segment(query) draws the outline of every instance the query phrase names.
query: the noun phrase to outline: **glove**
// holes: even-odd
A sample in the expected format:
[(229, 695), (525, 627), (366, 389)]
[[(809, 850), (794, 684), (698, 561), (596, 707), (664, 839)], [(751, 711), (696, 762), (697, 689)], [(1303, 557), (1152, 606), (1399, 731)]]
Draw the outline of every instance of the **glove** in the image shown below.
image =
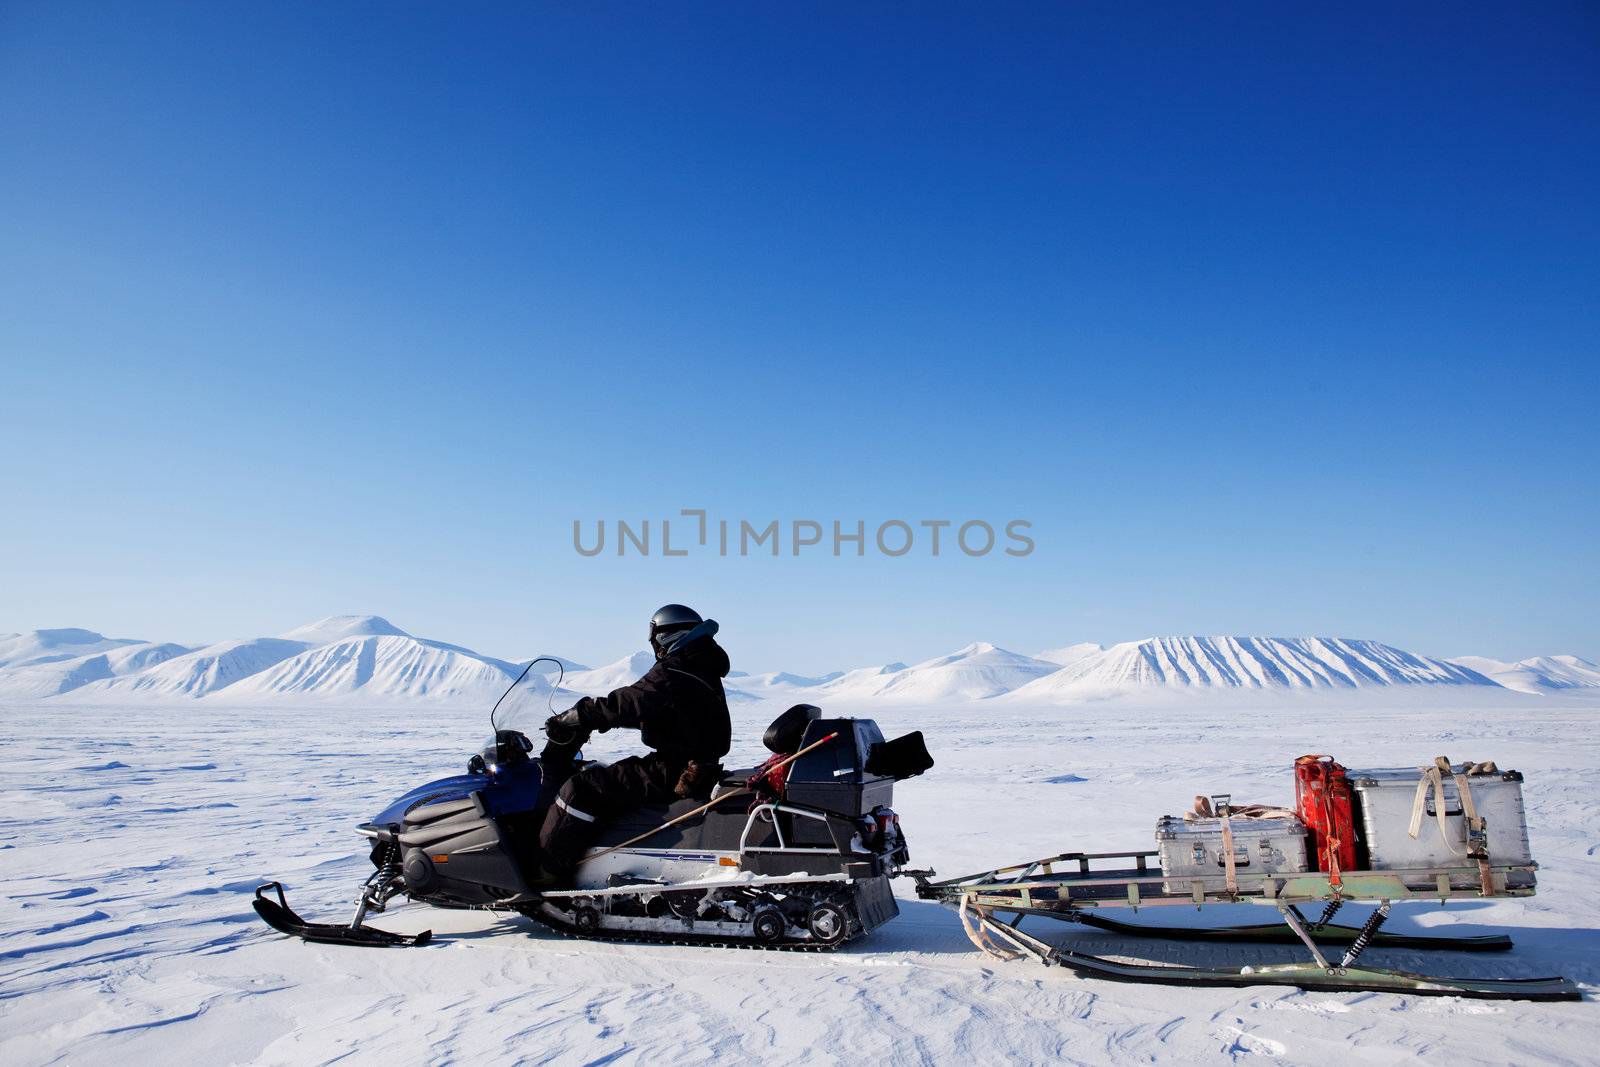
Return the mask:
[(561, 733), (565, 733), (581, 729), (583, 725), (581, 716), (576, 707), (550, 717), (544, 724), (544, 731), (548, 734), (554, 730)]

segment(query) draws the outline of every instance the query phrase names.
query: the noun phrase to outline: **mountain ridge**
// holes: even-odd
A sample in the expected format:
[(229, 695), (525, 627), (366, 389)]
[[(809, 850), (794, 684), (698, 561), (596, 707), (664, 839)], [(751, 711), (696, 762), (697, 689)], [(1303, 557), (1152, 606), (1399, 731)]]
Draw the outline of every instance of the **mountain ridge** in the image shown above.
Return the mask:
[(1075, 660), (1056, 672), (1007, 694), (1008, 699), (1052, 701), (1137, 691), (1215, 689), (1327, 690), (1434, 684), (1445, 685), (1496, 686), (1495, 681), (1465, 666), (1412, 653), (1383, 643), (1364, 639), (1318, 637), (1300, 638), (1212, 636), (1172, 636), (1125, 642)]
[[(935, 703), (982, 700), (1052, 704), (1152, 692), (1326, 691), (1425, 686), (1488, 688), (1543, 695), (1600, 690), (1600, 664), (1571, 655), (1533, 657), (1512, 663), (1481, 657), (1432, 658), (1367, 639), (1309, 637), (1167, 636), (1103, 646), (1084, 641), (1028, 656), (983, 641), (913, 664), (897, 662), (814, 676), (778, 671), (730, 675), (725, 684), (730, 702), (783, 701), (846, 705)], [(379, 615), (332, 615), (270, 637), (233, 639), (198, 648), (106, 636), (90, 629), (61, 628), (0, 636), (0, 699), (160, 700), (181, 698), (219, 702), (483, 701), (496, 698), (530, 661), (509, 662), (457, 645), (409, 634)], [(558, 656), (565, 668), (559, 693), (601, 695), (633, 681), (653, 665), (653, 655), (644, 650), (595, 668)], [(548, 692), (559, 672), (549, 663), (529, 671), (529, 688)]]

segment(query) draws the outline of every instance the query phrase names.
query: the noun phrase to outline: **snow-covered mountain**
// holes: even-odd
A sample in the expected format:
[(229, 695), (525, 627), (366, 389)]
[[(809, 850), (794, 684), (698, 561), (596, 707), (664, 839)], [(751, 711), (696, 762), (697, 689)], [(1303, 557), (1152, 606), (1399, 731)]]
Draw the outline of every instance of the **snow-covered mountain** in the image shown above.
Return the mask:
[(1600, 665), (1572, 654), (1534, 657), (1511, 663), (1483, 657), (1466, 656), (1456, 657), (1452, 661), (1486, 676), (1506, 688), (1534, 694), (1558, 691), (1600, 688)]
[[(561, 688), (585, 695), (600, 696), (636, 681), (655, 664), (654, 654), (648, 651), (642, 651), (603, 666), (566, 674)], [(752, 678), (747, 675), (735, 677), (731, 674), (724, 682), (725, 695), (730, 703), (747, 703), (764, 699), (764, 695), (758, 695), (741, 687)]]
[(1428, 658), (1373, 641), (1333, 638), (1165, 637), (1123, 643), (1073, 661), (1053, 674), (1016, 689), (1007, 700), (1053, 702), (1152, 689), (1270, 689), (1297, 690), (1340, 689), (1400, 685), (1494, 686), (1494, 682), (1480, 673), (1455, 663)]
[(819, 676), (803, 676), (781, 671), (775, 671), (755, 675), (733, 672), (726, 681), (745, 691), (765, 697), (775, 696), (795, 690), (821, 686), (843, 677), (844, 672), (837, 671)]
[(407, 633), (380, 616), (354, 614), (350, 615), (334, 615), (297, 627), (277, 636), (286, 640), (298, 642), (308, 647), (326, 645), (352, 637), (383, 636), (410, 637)]
[(1061, 669), (1056, 665), (981, 642), (968, 645), (950, 654), (907, 667), (898, 664), (845, 675), (812, 691), (816, 695), (839, 701), (939, 702), (980, 699), (1002, 694)]
[(74, 699), (109, 701), (131, 698), (149, 699), (198, 698), (225, 688), (305, 650), (305, 643), (277, 638), (257, 638), (225, 641), (174, 657), (143, 671), (88, 684), (72, 692)]
[(1065, 666), (1087, 657), (1104, 651), (1104, 646), (1091, 642), (1082, 642), (1040, 652), (1035, 655), (1036, 659)]
[[(1150, 692), (1259, 690), (1293, 692), (1396, 686), (1453, 686), (1501, 688), (1546, 695), (1600, 688), (1600, 665), (1573, 655), (1542, 656), (1511, 663), (1480, 657), (1430, 658), (1374, 641), (1331, 638), (1181, 637), (1149, 638), (1106, 647), (1084, 641), (1026, 656), (981, 642), (908, 667), (898, 662), (813, 677), (780, 671), (730, 674), (724, 686), (730, 702), (804, 702), (847, 708), (879, 703), (932, 704), (988, 699), (1057, 704)], [(456, 645), (411, 635), (378, 615), (339, 615), (316, 620), (278, 635), (221, 642), (196, 649), (66, 628), (0, 636), (0, 701), (51, 699), (92, 701), (195, 699), (242, 704), (286, 701), (402, 704), (408, 701), (480, 703), (495, 700), (530, 661), (508, 662)], [(577, 695), (602, 695), (636, 680), (655, 663), (650, 652), (642, 651), (593, 669), (559, 656), (565, 672), (555, 702)], [(550, 695), (558, 669), (543, 662), (529, 672), (528, 693)]]
[(647, 651), (641, 651), (619, 660), (602, 666), (567, 674), (562, 683), (564, 688), (586, 695), (603, 695), (617, 688), (628, 685), (643, 675), (655, 662), (653, 654)]
[(883, 665), (857, 668), (843, 672), (830, 681), (816, 687), (806, 695), (806, 700), (822, 700), (836, 698), (848, 699), (853, 695), (873, 693), (883, 686), (890, 677), (908, 669), (906, 664), (898, 662)]
[(97, 632), (76, 628), (59, 628), (0, 635), (0, 669), (29, 666), (74, 659), (90, 654), (124, 646), (146, 643), (136, 639), (107, 638)]
[(191, 651), (188, 647), (169, 643), (142, 642), (113, 645), (108, 651), (0, 670), (0, 696), (16, 699), (49, 697), (69, 692), (94, 682), (138, 673)]
[[(37, 665), (0, 671), (0, 696), (17, 697), (71, 693), (73, 699), (96, 702), (206, 698), (237, 703), (378, 701), (493, 701), (519, 675), (523, 664), (514, 665), (455, 645), (414, 637), (376, 615), (339, 615), (316, 620), (277, 636), (224, 641), (194, 650), (173, 646), (125, 645), (104, 653), (52, 664), (54, 675)], [(530, 691), (548, 692), (551, 684), (536, 670), (523, 685)], [(106, 640), (85, 631), (70, 632), (89, 636), (74, 639), (71, 648)], [(10, 643), (26, 652), (44, 641)]]
[[(519, 672), (526, 666), (533, 664), (531, 672), (548, 677), (561, 673), (569, 675), (574, 673), (592, 670), (589, 666), (564, 657), (546, 653), (527, 660), (519, 661), (516, 666)], [(559, 668), (549, 661), (552, 660), (559, 664)]]
[[(361, 698), (490, 701), (502, 694), (520, 672), (520, 667), (455, 646), (396, 633), (352, 636), (299, 652), (229, 687), (221, 696), (232, 702), (267, 703), (282, 700)], [(522, 686), (548, 692), (549, 681), (532, 671)]]

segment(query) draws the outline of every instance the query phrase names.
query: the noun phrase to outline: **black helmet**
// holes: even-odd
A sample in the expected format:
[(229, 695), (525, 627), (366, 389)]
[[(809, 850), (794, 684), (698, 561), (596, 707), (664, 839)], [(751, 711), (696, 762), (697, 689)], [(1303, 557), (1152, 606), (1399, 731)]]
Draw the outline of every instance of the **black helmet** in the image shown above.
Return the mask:
[(679, 640), (672, 635), (680, 635), (704, 622), (700, 615), (692, 609), (680, 604), (669, 604), (660, 608), (651, 618), (649, 629), (649, 642), (658, 659), (668, 653)]

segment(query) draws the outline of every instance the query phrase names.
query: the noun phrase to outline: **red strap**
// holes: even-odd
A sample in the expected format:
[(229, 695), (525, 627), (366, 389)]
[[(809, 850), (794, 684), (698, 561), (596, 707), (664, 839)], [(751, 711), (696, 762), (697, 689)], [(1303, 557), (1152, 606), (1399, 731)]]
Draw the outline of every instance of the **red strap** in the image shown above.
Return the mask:
[(1336, 888), (1342, 887), (1342, 881), (1338, 856), (1341, 841), (1335, 834), (1336, 823), (1331, 792), (1324, 788), (1323, 795), (1325, 838), (1326, 868), (1329, 874), (1330, 885)]

